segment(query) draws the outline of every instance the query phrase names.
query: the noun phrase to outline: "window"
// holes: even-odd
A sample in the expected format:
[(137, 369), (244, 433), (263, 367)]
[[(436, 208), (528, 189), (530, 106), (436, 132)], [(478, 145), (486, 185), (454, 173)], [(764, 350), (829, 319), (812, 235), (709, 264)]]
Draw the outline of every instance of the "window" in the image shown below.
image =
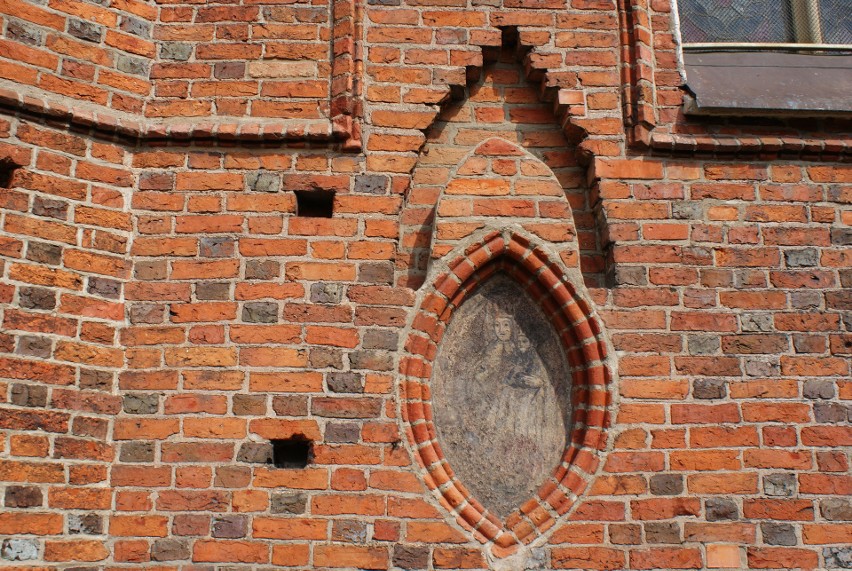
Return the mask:
[(677, 0), (678, 18), (688, 92), (684, 109), (687, 114), (762, 115), (792, 114), (821, 115), (847, 114), (852, 110), (848, 95), (852, 90), (852, 4), (849, 0)]
[(772, 46), (796, 48), (827, 49), (844, 46), (852, 50), (852, 6), (848, 0), (679, 0), (679, 10), (682, 38), (685, 50), (695, 45), (712, 44), (742, 44), (768, 47)]

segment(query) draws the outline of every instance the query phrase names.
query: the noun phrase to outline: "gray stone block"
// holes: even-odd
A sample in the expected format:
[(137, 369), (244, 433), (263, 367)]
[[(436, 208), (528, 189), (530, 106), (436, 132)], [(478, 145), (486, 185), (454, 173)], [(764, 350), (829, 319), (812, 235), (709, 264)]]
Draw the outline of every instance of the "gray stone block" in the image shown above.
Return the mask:
[(160, 57), (165, 60), (186, 61), (190, 58), (193, 52), (193, 45), (188, 43), (172, 42), (163, 42), (160, 46)]
[(278, 304), (274, 302), (248, 302), (244, 304), (242, 314), (242, 321), (249, 323), (276, 323), (278, 320)]
[(781, 523), (761, 522), (761, 529), (764, 543), (769, 545), (788, 546), (795, 546), (798, 542), (794, 527), (790, 524)]
[(712, 498), (705, 501), (706, 517), (708, 521), (713, 521), (736, 520), (739, 518), (739, 511), (736, 503), (732, 500), (724, 498)]
[[(281, 188), (281, 180), (280, 175), (262, 171), (257, 171), (246, 174), (246, 184), (249, 189), (256, 192), (279, 192)], [(225, 73), (226, 69), (221, 72)]]
[(304, 494), (298, 493), (274, 493), (271, 498), (271, 513), (278, 514), (284, 513), (289, 514), (303, 514), (307, 506), (307, 498)]
[(159, 408), (159, 395), (155, 394), (132, 393), (123, 396), (123, 411), (129, 414), (156, 414)]
[(12, 538), (3, 540), (0, 550), (0, 554), (3, 559), (10, 561), (26, 561), (38, 559), (39, 555), (39, 544), (38, 540), (32, 539), (25, 539)]
[(796, 479), (794, 474), (780, 473), (776, 474), (771, 474), (764, 477), (763, 482), (764, 493), (769, 496), (780, 497), (790, 497), (794, 495), (796, 490)]

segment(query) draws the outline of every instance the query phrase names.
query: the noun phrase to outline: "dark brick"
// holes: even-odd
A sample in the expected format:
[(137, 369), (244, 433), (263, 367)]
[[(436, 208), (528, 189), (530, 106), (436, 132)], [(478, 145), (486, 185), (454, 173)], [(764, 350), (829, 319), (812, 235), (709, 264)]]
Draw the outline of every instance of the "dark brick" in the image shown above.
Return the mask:
[(195, 285), (196, 299), (207, 301), (216, 300), (220, 301), (229, 299), (230, 295), (230, 284), (221, 282), (200, 282)]
[(309, 363), (312, 368), (317, 369), (330, 368), (339, 369), (343, 369), (343, 362), (342, 351), (338, 349), (319, 347), (311, 347), (309, 353)]
[(12, 485), (5, 488), (4, 505), (9, 508), (23, 508), (38, 507), (42, 505), (43, 501), (43, 495), (41, 490), (37, 487), (19, 486)]
[(7, 26), (7, 30), (6, 34), (9, 40), (29, 45), (43, 45), (44, 39), (44, 33), (38, 28), (30, 24), (17, 20), (10, 20)]
[(155, 456), (155, 447), (153, 442), (137, 441), (132, 441), (121, 444), (119, 459), (122, 462), (126, 462), (130, 463), (137, 462), (154, 462)]
[(649, 522), (644, 524), (646, 542), (656, 544), (677, 544), (681, 542), (681, 536), (680, 527), (677, 522)]
[(447, 28), (443, 29), (435, 29), (435, 35), (436, 43), (443, 45), (458, 45), (467, 43), (468, 39), (467, 30), (458, 28)]
[(107, 391), (111, 391), (113, 387), (114, 381), (113, 373), (106, 371), (99, 371), (87, 369), (81, 369), (80, 374), (80, 379), (79, 383), (81, 388)]
[(796, 353), (824, 353), (826, 345), (826, 340), (823, 336), (806, 334), (793, 334), (793, 345)]
[(374, 351), (355, 351), (349, 354), (350, 365), (354, 369), (368, 369), (374, 371), (389, 371), (393, 369), (393, 355), (383, 351)]
[(68, 203), (64, 201), (40, 197), (36, 196), (33, 201), (32, 213), (38, 216), (41, 216), (53, 218), (66, 221), (68, 212)]
[(166, 279), (168, 275), (168, 267), (165, 261), (158, 260), (156, 261), (136, 261), (134, 268), (134, 276), (138, 279), (143, 281), (162, 280)]
[(399, 336), (396, 332), (388, 330), (373, 329), (363, 332), (362, 347), (365, 349), (381, 349), (393, 351), (397, 349), (399, 341)]
[(834, 498), (830, 499), (820, 499), (820, 512), (825, 519), (832, 521), (852, 521), (852, 499), (848, 498)]
[(358, 373), (344, 372), (336, 372), (327, 374), (327, 384), (330, 391), (337, 393), (363, 393), (364, 389), (364, 384), (363, 375)]
[(834, 383), (829, 380), (808, 380), (804, 382), (803, 393), (803, 397), (810, 399), (833, 399), (836, 393)]
[(718, 399), (725, 398), (727, 391), (726, 381), (719, 379), (696, 379), (693, 383), (693, 397), (699, 399)]
[(101, 439), (106, 438), (109, 428), (109, 421), (102, 418), (98, 418), (82, 416), (76, 416), (72, 422), (72, 432), (74, 435)]
[(331, 443), (355, 443), (359, 441), (360, 437), (360, 426), (353, 423), (330, 423), (326, 425), (325, 437), (325, 441)]
[(21, 287), (19, 294), (19, 302), (21, 307), (29, 309), (50, 310), (56, 308), (56, 291), (51, 289), (35, 287)]
[(712, 498), (705, 501), (706, 519), (710, 521), (735, 520), (739, 518), (739, 513), (737, 505), (733, 500), (722, 498)]
[(337, 519), (333, 522), (332, 531), (332, 541), (341, 541), (349, 543), (354, 543), (358, 544), (367, 542), (368, 536), (368, 530), (367, 523), (362, 521), (346, 520)]
[(341, 284), (320, 282), (311, 284), (310, 293), (310, 299), (312, 303), (332, 304), (336, 304), (340, 303), (342, 296), (343, 288)]
[(212, 536), (218, 538), (230, 538), (232, 539), (245, 537), (247, 533), (247, 520), (246, 516), (238, 515), (222, 515), (214, 518), (212, 528)]
[(179, 514), (174, 517), (172, 527), (172, 531), (175, 535), (182, 536), (204, 536), (208, 535), (210, 526), (210, 516), (194, 514)]
[(42, 358), (46, 358), (50, 357), (52, 349), (52, 340), (48, 338), (38, 336), (24, 335), (19, 337), (16, 350), (17, 354)]
[(199, 255), (203, 257), (220, 258), (233, 256), (235, 251), (235, 241), (233, 238), (221, 237), (203, 237), (199, 242)]
[(246, 262), (245, 275), (245, 279), (274, 280), (280, 276), (280, 263), (269, 260), (250, 260)]
[(57, 245), (35, 242), (28, 242), (26, 259), (33, 261), (53, 265), (57, 265), (61, 262), (63, 248)]
[(279, 308), (277, 303), (273, 302), (248, 302), (244, 304), (242, 314), (242, 321), (249, 323), (276, 323), (278, 319)]
[(117, 299), (120, 298), (122, 283), (108, 278), (95, 277), (93, 276), (88, 278), (88, 286), (87, 291), (91, 294), (113, 299)]
[(755, 356), (744, 359), (744, 370), (747, 375), (753, 377), (776, 377), (780, 375), (780, 366), (777, 357), (767, 357)]
[(429, 548), (424, 546), (411, 546), (395, 545), (393, 551), (393, 565), (405, 569), (426, 569), (429, 563)]
[(166, 306), (154, 304), (135, 303), (129, 305), (129, 319), (132, 324), (155, 324), (162, 323), (165, 319), (165, 314)]
[(354, 191), (357, 193), (382, 194), (386, 194), (388, 186), (388, 177), (384, 175), (357, 175), (355, 178), (355, 186)]
[(37, 385), (17, 384), (13, 384), (11, 391), (11, 403), (15, 405), (33, 408), (36, 407), (45, 407), (47, 403), (47, 398), (48, 392), (47, 387)]
[(683, 476), (676, 474), (656, 474), (651, 477), (649, 482), (651, 493), (655, 495), (677, 495), (682, 493), (684, 489), (683, 480)]
[(612, 279), (613, 285), (620, 286), (643, 286), (647, 285), (646, 269), (641, 267), (628, 267), (620, 266), (615, 268)]
[(150, 64), (149, 60), (123, 55), (119, 55), (116, 59), (116, 69), (123, 72), (131, 75), (135, 75), (148, 78), (150, 71)]
[(256, 443), (252, 442), (248, 442), (242, 444), (237, 455), (237, 461), (252, 463), (268, 464), (272, 463), (273, 451), (272, 443), (264, 442)]
[(688, 338), (688, 345), (689, 353), (693, 355), (710, 355), (718, 353), (721, 347), (721, 341), (718, 336), (708, 335), (690, 335)]
[[(825, 302), (827, 308), (844, 311), (852, 310), (852, 291), (848, 290), (841, 290), (839, 291), (829, 291), (825, 292)], [(818, 296), (819, 296), (819, 292), (810, 292)]]
[(639, 545), (642, 541), (641, 534), (642, 530), (641, 526), (637, 524), (609, 524), (609, 532), (610, 540), (613, 544), (622, 545)]
[(218, 79), (241, 79), (245, 77), (246, 71), (246, 64), (243, 62), (217, 62), (214, 66), (214, 77)]
[(792, 546), (797, 545), (798, 542), (794, 528), (791, 524), (781, 523), (761, 522), (761, 530), (764, 543), (769, 545)]
[(123, 398), (123, 411), (129, 414), (156, 414), (159, 408), (159, 396), (156, 394), (130, 393), (132, 394), (126, 394)]
[(313, 397), (311, 404), (311, 411), (313, 415), (329, 418), (341, 418), (345, 419), (364, 418), (375, 418), (379, 416), (381, 411), (381, 400), (372, 398), (362, 398), (356, 399), (337, 397)]
[(840, 246), (847, 246), (852, 245), (852, 229), (836, 227), (832, 227), (831, 232), (831, 240), (833, 245)]
[(185, 541), (172, 539), (156, 539), (151, 548), (151, 558), (155, 561), (173, 561), (188, 560), (190, 557), (190, 550), (188, 545)]
[(392, 263), (388, 262), (373, 262), (371, 263), (364, 263), (359, 266), (358, 277), (358, 281), (362, 283), (393, 284), (394, 269)]
[(279, 416), (302, 416), (307, 415), (308, 409), (308, 399), (306, 396), (294, 395), (277, 395), (273, 397), (272, 406), (275, 413)]
[[(790, 293), (790, 304), (793, 309), (818, 309), (822, 301), (822, 293), (817, 291), (794, 291)], [(832, 307), (828, 299), (826, 299), (826, 307)], [(826, 293), (826, 298), (830, 297), (831, 293)]]
[(784, 252), (785, 260), (788, 267), (815, 267), (819, 265), (819, 251), (815, 248), (805, 248), (798, 250), (789, 250)]
[(299, 493), (274, 493), (271, 498), (271, 513), (278, 514), (284, 513), (291, 514), (304, 514), (307, 504), (307, 496)]
[(764, 491), (768, 496), (783, 497), (789, 497), (794, 495), (796, 490), (796, 478), (794, 474), (779, 473), (777, 474), (771, 474), (764, 477), (763, 484)]
[(95, 43), (100, 43), (103, 35), (104, 27), (91, 22), (78, 20), (72, 18), (68, 20), (68, 33), (76, 38)]
[(152, 24), (143, 20), (125, 15), (121, 18), (120, 29), (130, 34), (149, 39), (151, 36)]
[(164, 42), (160, 44), (160, 57), (165, 60), (186, 61), (190, 58), (193, 52), (193, 45), (188, 43), (174, 42)]
[(818, 402), (814, 404), (814, 416), (816, 421), (820, 423), (845, 423), (849, 415), (847, 406), (838, 402)]
[(262, 395), (234, 395), (232, 398), (232, 406), (233, 414), (239, 416), (263, 416), (266, 412), (266, 396)]

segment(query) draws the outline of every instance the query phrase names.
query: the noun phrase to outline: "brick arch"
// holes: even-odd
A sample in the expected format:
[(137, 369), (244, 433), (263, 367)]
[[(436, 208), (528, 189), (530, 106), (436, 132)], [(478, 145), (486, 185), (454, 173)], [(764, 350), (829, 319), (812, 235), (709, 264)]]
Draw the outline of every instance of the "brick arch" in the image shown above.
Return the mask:
[[(601, 324), (583, 293), (573, 285), (564, 265), (552, 259), (546, 248), (519, 227), (478, 234), (448, 256), (449, 261), (431, 273), (410, 326), (400, 366), (401, 416), (415, 459), (421, 467), (424, 481), (451, 515), (480, 542), (489, 544), (495, 557), (505, 557), (534, 541), (554, 525), (559, 517), (569, 512), (592, 478), (606, 444), (605, 432), (610, 421), (612, 358)], [(430, 387), (432, 367), (442, 338), (457, 308), (482, 284), (499, 271), (512, 277), (542, 309), (559, 336), (572, 372), (572, 399), (574, 414), (561, 462), (533, 497), (502, 521), (484, 507), (457, 478), (442, 451), (433, 422)]]
[[(588, 191), (586, 167), (577, 159), (576, 148), (565, 136), (550, 108), (540, 102), (540, 94), (527, 80), (525, 71), (514, 63), (505, 59), (498, 65), (487, 68), (485, 80), (470, 89), (469, 96), (454, 105), (445, 107), (440, 122), (433, 125), (427, 142), (412, 167), (413, 174), (401, 214), (402, 232), (397, 258), (399, 284), (417, 288), (422, 285), (431, 251), (439, 198), (445, 194), (445, 189), (457, 175), (469, 178), (490, 174), (461, 169), (461, 163), (470, 160), (469, 153), (478, 153), (475, 149), (491, 138), (515, 147), (508, 153), (523, 157), (528, 164), (537, 163), (536, 173), (526, 169), (517, 175), (531, 178), (529, 183), (548, 177), (562, 187), (562, 192), (552, 193), (542, 189), (551, 201), (563, 200), (558, 209), (535, 214), (540, 220), (539, 228), (550, 225), (549, 235), (541, 238), (555, 242), (563, 241), (552, 236), (554, 231), (560, 224), (569, 224), (571, 232), (582, 250), (580, 259), (587, 283), (602, 286), (604, 265), (603, 238), (598, 228), (599, 217), (595, 213), (594, 194)], [(473, 116), (481, 111), (496, 112), (496, 120), (492, 117), (482, 120)], [(528, 198), (537, 191), (528, 188), (525, 192)], [(505, 80), (507, 74), (515, 74), (516, 80)], [(479, 198), (488, 198), (488, 192), (483, 190)], [(571, 260), (568, 265), (577, 266), (577, 260)], [(503, 174), (508, 177), (516, 176), (512, 172)]]
[(579, 249), (571, 205), (565, 197), (565, 190), (548, 165), (527, 150), (496, 135), (486, 139), (477, 145), (451, 170), (448, 183), (441, 189), (437, 198), (434, 222), (426, 230), (429, 234), (428, 248), (431, 261), (438, 260), (453, 249), (457, 244), (496, 220), (501, 220), (503, 225), (516, 224), (539, 239), (552, 243), (561, 262), (571, 269), (580, 269)]

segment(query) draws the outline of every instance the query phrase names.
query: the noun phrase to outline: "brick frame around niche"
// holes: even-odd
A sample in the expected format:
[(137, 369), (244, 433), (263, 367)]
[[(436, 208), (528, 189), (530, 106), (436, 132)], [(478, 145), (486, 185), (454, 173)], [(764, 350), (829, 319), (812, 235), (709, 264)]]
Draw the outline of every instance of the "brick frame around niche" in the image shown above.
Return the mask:
[[(611, 398), (610, 389), (611, 374), (605, 362), (609, 354), (599, 321), (557, 264), (551, 261), (546, 252), (522, 235), (508, 231), (490, 233), (448, 264), (448, 270), (433, 279), (414, 317), (400, 369), (403, 376), (401, 387), (402, 418), (416, 460), (424, 470), (423, 476), (427, 486), (437, 495), (440, 503), (456, 517), (456, 521), (483, 543), (493, 542), (492, 551), (498, 558), (512, 554), (523, 544), (530, 543), (550, 529), (559, 517), (567, 513), (588, 485), (600, 461), (599, 454), (606, 446), (605, 431), (609, 424)], [(574, 409), (568, 442), (560, 464), (540, 487), (536, 495), (523, 504), (503, 522), (478, 502), (455, 476), (444, 455), (437, 437), (431, 408), (430, 377), (438, 347), (455, 310), (482, 284), (497, 272), (503, 272), (516, 281), (546, 314), (559, 337), (572, 371), (572, 400)]]

